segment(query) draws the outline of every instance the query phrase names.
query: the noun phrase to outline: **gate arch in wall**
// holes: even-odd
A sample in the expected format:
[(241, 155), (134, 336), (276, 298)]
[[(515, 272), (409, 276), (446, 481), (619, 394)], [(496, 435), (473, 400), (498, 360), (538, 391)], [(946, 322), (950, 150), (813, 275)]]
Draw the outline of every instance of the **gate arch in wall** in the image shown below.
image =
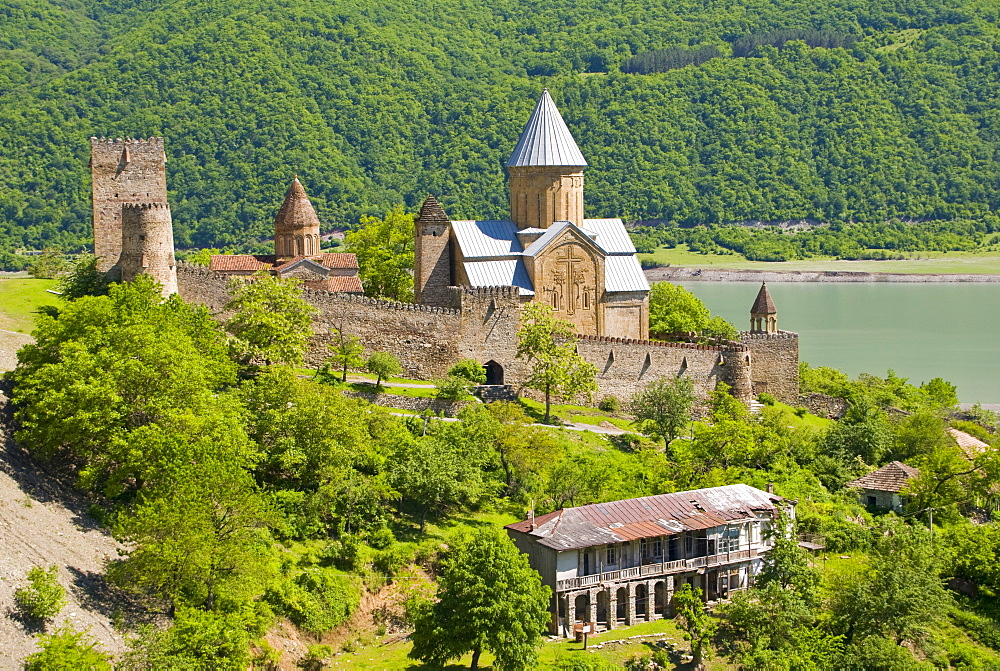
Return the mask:
[(484, 366), (486, 373), (486, 385), (504, 385), (504, 370), (502, 365), (493, 360), (489, 360)]

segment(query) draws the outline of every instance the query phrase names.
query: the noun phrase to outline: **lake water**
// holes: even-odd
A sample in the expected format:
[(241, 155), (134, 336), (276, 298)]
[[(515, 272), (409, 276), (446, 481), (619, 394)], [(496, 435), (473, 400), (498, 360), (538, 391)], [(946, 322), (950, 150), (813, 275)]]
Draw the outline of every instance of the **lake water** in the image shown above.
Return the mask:
[[(778, 311), (779, 328), (800, 333), (800, 359), (814, 366), (822, 365), (837, 368), (853, 377), (862, 371), (883, 376), (889, 368), (916, 385), (938, 376), (955, 384), (962, 402), (1000, 403), (1000, 284), (948, 283), (904, 284), (882, 283), (767, 283)], [(741, 329), (749, 328), (749, 309), (761, 285), (749, 282), (688, 282), (683, 285), (704, 301), (713, 314), (719, 314)]]

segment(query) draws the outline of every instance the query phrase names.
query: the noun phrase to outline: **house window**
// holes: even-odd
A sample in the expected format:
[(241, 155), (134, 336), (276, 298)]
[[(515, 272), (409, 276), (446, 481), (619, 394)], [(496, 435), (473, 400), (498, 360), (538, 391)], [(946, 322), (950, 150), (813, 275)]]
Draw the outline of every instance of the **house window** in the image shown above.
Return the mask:
[(606, 550), (606, 565), (612, 566), (617, 564), (617, 547), (613, 545), (609, 545)]
[(662, 558), (662, 541), (659, 537), (655, 539), (642, 539), (640, 542), (640, 549), (642, 560), (653, 560), (660, 561)]
[(735, 551), (739, 549), (740, 530), (740, 526), (728, 526), (723, 531), (718, 544), (718, 552), (722, 553), (727, 552)]

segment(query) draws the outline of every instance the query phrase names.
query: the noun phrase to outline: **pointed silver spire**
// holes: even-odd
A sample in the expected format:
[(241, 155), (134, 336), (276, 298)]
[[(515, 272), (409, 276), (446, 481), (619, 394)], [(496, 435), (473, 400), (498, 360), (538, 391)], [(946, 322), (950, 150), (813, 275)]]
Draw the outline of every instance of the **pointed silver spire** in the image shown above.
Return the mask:
[(508, 167), (551, 166), (584, 166), (588, 165), (561, 115), (546, 88), (542, 94), (507, 164)]

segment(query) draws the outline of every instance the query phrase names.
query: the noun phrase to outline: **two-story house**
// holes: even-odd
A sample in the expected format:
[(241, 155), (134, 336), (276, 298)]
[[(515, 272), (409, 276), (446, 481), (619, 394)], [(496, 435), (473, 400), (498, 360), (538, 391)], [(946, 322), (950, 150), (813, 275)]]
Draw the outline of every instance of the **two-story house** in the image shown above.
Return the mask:
[(702, 589), (707, 600), (725, 599), (732, 591), (746, 588), (761, 568), (763, 554), (772, 547), (767, 531), (780, 508), (785, 510), (789, 522), (794, 519), (794, 502), (744, 484), (733, 485), (568, 508), (506, 526), (508, 534), (553, 591), (551, 633), (569, 634), (575, 622), (596, 622), (599, 629), (669, 616), (673, 592), (685, 583)]

